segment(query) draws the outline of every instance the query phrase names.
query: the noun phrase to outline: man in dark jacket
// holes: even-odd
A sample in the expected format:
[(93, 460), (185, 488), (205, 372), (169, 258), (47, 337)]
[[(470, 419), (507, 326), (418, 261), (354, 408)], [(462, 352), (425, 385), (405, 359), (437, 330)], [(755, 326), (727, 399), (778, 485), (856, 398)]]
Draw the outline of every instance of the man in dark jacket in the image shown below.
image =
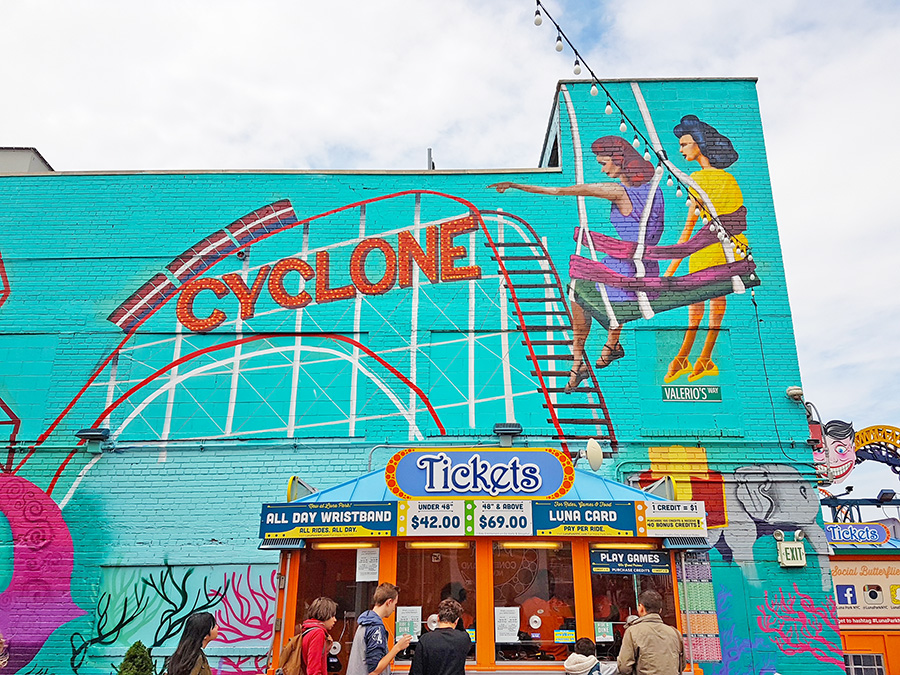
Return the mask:
[(663, 622), (659, 614), (663, 606), (663, 599), (657, 591), (647, 590), (640, 594), (638, 601), (638, 612), (639, 618), (630, 625), (625, 632), (617, 663), (619, 675), (678, 675), (684, 671), (685, 665), (683, 640), (679, 631)]
[(452, 598), (441, 600), (438, 611), (438, 625), (436, 629), (420, 637), (413, 656), (410, 675), (464, 675), (466, 659), (472, 644), (468, 632), (456, 630), (456, 625), (462, 613), (462, 605)]
[(392, 649), (388, 650), (388, 635), (383, 619), (392, 614), (397, 606), (400, 588), (390, 583), (382, 583), (375, 589), (373, 609), (363, 612), (357, 619), (358, 627), (352, 645), (348, 661), (347, 675), (390, 675), (390, 666), (396, 655), (408, 647), (411, 640), (410, 634), (400, 637)]

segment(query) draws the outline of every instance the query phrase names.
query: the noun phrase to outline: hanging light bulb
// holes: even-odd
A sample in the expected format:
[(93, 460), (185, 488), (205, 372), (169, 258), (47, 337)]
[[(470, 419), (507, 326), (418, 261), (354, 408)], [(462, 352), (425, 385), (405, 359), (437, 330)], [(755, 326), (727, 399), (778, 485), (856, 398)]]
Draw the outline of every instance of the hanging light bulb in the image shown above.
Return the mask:
[(674, 183), (673, 179), (671, 175), (669, 175), (667, 181), (667, 186), (672, 187)]
[(686, 205), (687, 207), (691, 207), (692, 205), (692, 201), (689, 197), (686, 201)]
[(592, 83), (591, 89), (590, 92), (592, 96), (597, 96), (599, 92), (599, 91), (595, 83)]
[(708, 218), (705, 216), (703, 216), (702, 221), (704, 225), (707, 225), (709, 222)]
[(627, 126), (623, 118), (622, 120), (619, 127), (621, 132), (623, 133), (627, 131)]
[(573, 71), (576, 76), (581, 74), (582, 69), (578, 58), (576, 57), (574, 64)]
[(557, 52), (562, 52), (563, 50), (563, 43), (561, 35), (558, 31), (558, 35), (555, 48)]
[(716, 229), (715, 225), (714, 224), (710, 224), (709, 227), (710, 232), (715, 233)]
[(534, 19), (534, 26), (538, 26), (542, 25), (542, 18), (539, 7), (535, 12)]
[(683, 196), (683, 193), (681, 187), (679, 186), (676, 190), (676, 197), (680, 197), (679, 198)]
[(612, 114), (613, 110), (612, 109), (611, 103), (608, 99), (605, 110), (605, 114), (608, 115)]
[(633, 147), (637, 148), (640, 144), (640, 141), (636, 133), (632, 142)]
[(696, 207), (694, 211), (694, 214), (697, 216), (699, 216), (701, 212), (699, 208), (700, 207)]
[(651, 159), (651, 155), (648, 148), (647, 150), (646, 148), (644, 155), (644, 159), (649, 162)]

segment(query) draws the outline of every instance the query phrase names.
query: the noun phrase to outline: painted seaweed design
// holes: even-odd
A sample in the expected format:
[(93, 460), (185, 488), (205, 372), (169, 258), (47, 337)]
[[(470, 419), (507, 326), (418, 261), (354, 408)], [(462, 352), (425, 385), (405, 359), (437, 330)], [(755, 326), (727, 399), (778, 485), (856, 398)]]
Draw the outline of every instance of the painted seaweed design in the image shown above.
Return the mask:
[(116, 642), (124, 628), (136, 620), (148, 607), (145, 588), (134, 586), (132, 604), (129, 607), (129, 597), (125, 599), (118, 615), (111, 615), (109, 609), (112, 598), (109, 593), (104, 593), (99, 597), (97, 605), (97, 622), (96, 635), (89, 640), (85, 640), (83, 634), (75, 633), (70, 636), (70, 643), (72, 650), (70, 661), (71, 668), (76, 674), (86, 658), (88, 648), (92, 645), (108, 645)]
[(180, 580), (176, 579), (172, 566), (166, 565), (157, 578), (152, 575), (147, 579), (142, 579), (143, 583), (152, 588), (168, 607), (163, 610), (152, 644), (148, 649), (152, 653), (152, 649), (160, 646), (170, 639), (180, 634), (186, 620), (191, 614), (208, 610), (221, 603), (223, 594), (227, 593), (230, 583), (228, 579), (224, 579), (224, 585), (212, 590), (208, 589), (208, 577), (203, 578), (203, 588), (198, 590), (191, 601), (191, 594), (187, 591), (188, 580), (194, 572), (194, 568), (188, 568)]

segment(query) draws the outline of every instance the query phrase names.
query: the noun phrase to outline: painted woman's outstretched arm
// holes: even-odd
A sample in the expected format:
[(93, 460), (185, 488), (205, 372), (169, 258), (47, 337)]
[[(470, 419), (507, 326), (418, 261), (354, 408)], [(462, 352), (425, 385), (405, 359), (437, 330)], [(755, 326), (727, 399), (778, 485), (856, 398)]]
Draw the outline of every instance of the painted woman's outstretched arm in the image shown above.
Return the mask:
[[(696, 213), (697, 203), (692, 200), (688, 216), (682, 233), (676, 243), (682, 244), (688, 241), (692, 236), (698, 217)], [(663, 276), (666, 277), (674, 276), (683, 258), (673, 259)]]
[(632, 208), (631, 201), (623, 185), (617, 182), (601, 183), (588, 183), (568, 186), (554, 187), (547, 187), (507, 182), (500, 182), (488, 186), (489, 189), (493, 188), (502, 193), (509, 189), (514, 189), (536, 194), (556, 196), (578, 196), (602, 198), (615, 203), (619, 210), (625, 216), (630, 215)]

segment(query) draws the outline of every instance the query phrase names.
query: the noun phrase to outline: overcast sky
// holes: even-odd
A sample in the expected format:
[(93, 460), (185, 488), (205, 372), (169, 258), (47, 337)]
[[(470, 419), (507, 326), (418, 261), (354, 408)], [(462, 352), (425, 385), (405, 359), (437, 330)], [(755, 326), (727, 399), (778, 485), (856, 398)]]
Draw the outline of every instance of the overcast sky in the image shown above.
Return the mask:
[[(4, 0), (0, 6), (0, 77), (5, 91), (0, 106), (0, 146), (35, 146), (57, 170), (350, 168), (415, 169), (424, 166), (426, 147), (433, 147), (438, 168), (535, 167), (557, 80), (572, 78), (572, 53), (557, 54), (551, 25), (534, 26), (532, 0), (329, 0), (318, 3), (274, 0), (195, 2)], [(900, 99), (900, 4), (892, 0), (727, 1), (721, 0), (612, 2), (579, 0), (547, 0), (546, 5), (601, 78), (756, 76), (806, 397), (817, 405), (824, 419), (843, 418), (859, 428), (876, 424), (900, 425), (900, 361), (894, 351), (900, 332), (898, 217), (892, 212), (900, 142), (895, 131)], [(859, 488), (871, 470), (863, 464), (848, 480)], [(900, 488), (897, 477), (881, 471), (877, 483)]]

